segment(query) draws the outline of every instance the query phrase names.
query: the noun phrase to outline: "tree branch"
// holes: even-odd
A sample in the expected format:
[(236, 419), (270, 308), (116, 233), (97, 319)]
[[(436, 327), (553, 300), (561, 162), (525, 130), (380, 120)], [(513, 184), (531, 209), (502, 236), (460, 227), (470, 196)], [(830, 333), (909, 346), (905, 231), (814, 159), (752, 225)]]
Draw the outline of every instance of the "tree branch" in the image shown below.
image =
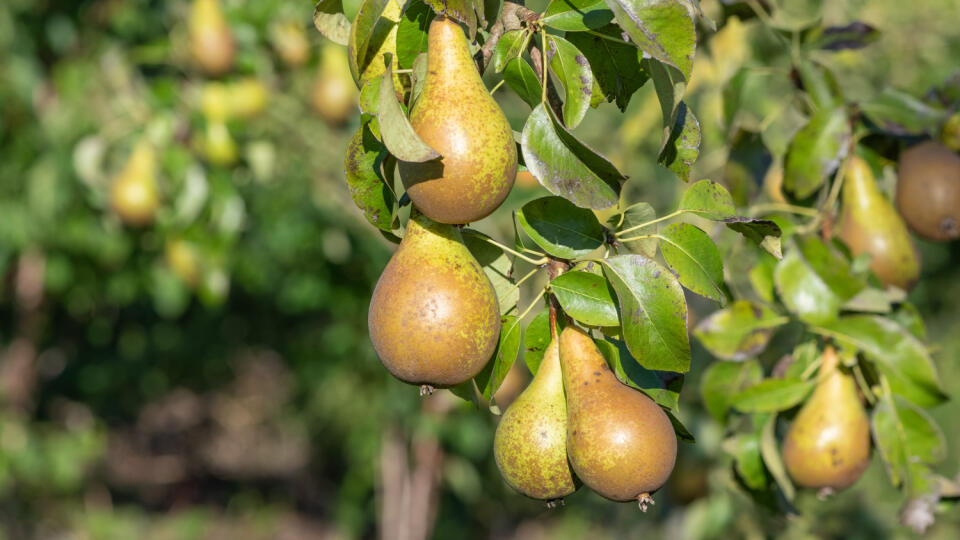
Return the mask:
[[(557, 119), (564, 123), (562, 111), (562, 101), (551, 79), (546, 76), (547, 88), (547, 100)], [(536, 43), (533, 42), (536, 40), (531, 40), (530, 51), (531, 58), (535, 72), (540, 80), (544, 80), (543, 76), (545, 67), (544, 57)]]
[(539, 18), (539, 14), (524, 7), (524, 0), (520, 0), (516, 2), (505, 1), (499, 17), (491, 28), (490, 33), (480, 50), (475, 56), (475, 60), (480, 73), (484, 73), (489, 63), (497, 44), (504, 33), (513, 30), (519, 30), (531, 24)]

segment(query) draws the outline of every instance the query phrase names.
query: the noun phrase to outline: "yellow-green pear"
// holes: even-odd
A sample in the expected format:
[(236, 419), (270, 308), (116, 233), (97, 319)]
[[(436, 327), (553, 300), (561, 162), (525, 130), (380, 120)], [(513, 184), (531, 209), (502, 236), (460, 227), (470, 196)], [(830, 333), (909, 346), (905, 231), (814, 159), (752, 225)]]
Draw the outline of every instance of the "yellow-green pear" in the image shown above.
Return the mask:
[(308, 60), (310, 52), (310, 46), (302, 25), (296, 21), (285, 21), (272, 24), (270, 33), (272, 43), (278, 55), (287, 66), (294, 67), (300, 66)]
[(202, 143), (203, 154), (209, 162), (216, 165), (227, 166), (231, 165), (237, 160), (238, 154), (238, 149), (236, 144), (225, 123), (221, 122), (210, 121), (207, 124)]
[(219, 0), (194, 0), (192, 5), (188, 24), (190, 50), (194, 59), (205, 72), (211, 75), (220, 75), (230, 70), (233, 64), (235, 52), (234, 40), (229, 26), (221, 8)]
[(147, 141), (141, 141), (135, 148), (124, 167), (115, 178), (111, 186), (109, 196), (110, 206), (126, 225), (141, 226), (151, 223), (154, 219), (160, 204), (160, 199), (156, 175), (156, 157), (154, 148)]
[(868, 163), (858, 156), (851, 156), (847, 165), (842, 191), (842, 205), (838, 235), (847, 245), (855, 256), (864, 253), (871, 254), (870, 268), (884, 285), (893, 285), (907, 291), (915, 282), (920, 272), (919, 257), (903, 221), (892, 205), (881, 192)]
[(808, 488), (842, 490), (855, 483), (867, 467), (870, 457), (870, 423), (857, 393), (856, 384), (852, 376), (841, 367), (839, 358), (834, 349), (828, 345), (822, 355), (817, 385), (812, 395), (804, 404), (790, 426), (783, 444), (783, 459), (788, 473), (797, 485)]
[(652, 503), (651, 494), (664, 485), (672, 472), (676, 460), (677, 440), (671, 421), (662, 409), (646, 395), (623, 384), (616, 378), (590, 336), (576, 327), (568, 326), (560, 336), (560, 357), (567, 407), (567, 451), (573, 471), (582, 482), (602, 496), (615, 501), (638, 501), (642, 510)]
[(459, 230), (447, 225), (434, 222), (413, 210), (401, 244), (387, 265), (373, 292), (369, 308), (368, 324), (371, 341), (384, 366), (397, 378), (411, 384), (420, 385), (423, 391), (454, 386), (472, 378), (483, 369), (496, 348), (501, 326), (498, 303), (494, 288), (476, 260), (463, 243)]
[(930, 240), (939, 241), (948, 241), (960, 238), (960, 157), (949, 148), (940, 143), (928, 141), (906, 150), (901, 156), (899, 167), (899, 179), (897, 189), (897, 206), (906, 223), (918, 234)]
[(567, 457), (566, 445), (567, 417), (562, 375), (559, 358), (559, 340), (554, 327), (552, 338), (545, 352), (541, 363), (530, 385), (516, 398), (503, 415), (497, 427), (494, 440), (494, 457), (504, 479), (514, 489), (532, 498), (544, 500), (559, 499), (574, 492), (577, 488)]
[(341, 126), (347, 122), (351, 116), (356, 111), (359, 93), (351, 79), (346, 51), (343, 47), (328, 41), (322, 45), (320, 55), (320, 67), (312, 90), (311, 101), (314, 109), (325, 122), (332, 126)]
[(411, 111), (410, 123), (420, 138), (440, 154), (442, 159), (421, 163), (399, 162), (400, 176), (410, 198), (424, 214), (437, 222), (461, 224), (482, 219), (499, 207), (512, 188), (517, 172), (516, 147), (511, 128), (504, 114), (483, 83), (469, 50), (466, 35), (457, 22), (444, 16), (437, 16), (428, 29), (427, 72), (422, 91)]

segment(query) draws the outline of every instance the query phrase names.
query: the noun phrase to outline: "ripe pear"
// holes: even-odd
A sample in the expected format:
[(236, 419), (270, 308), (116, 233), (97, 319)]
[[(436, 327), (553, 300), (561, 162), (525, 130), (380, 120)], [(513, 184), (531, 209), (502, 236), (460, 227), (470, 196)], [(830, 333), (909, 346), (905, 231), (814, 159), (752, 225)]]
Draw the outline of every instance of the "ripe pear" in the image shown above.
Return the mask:
[(271, 38), (274, 48), (281, 59), (287, 66), (294, 67), (300, 66), (308, 60), (310, 52), (310, 46), (302, 25), (295, 21), (276, 22), (271, 28)]
[(505, 412), (497, 427), (494, 442), (494, 457), (504, 479), (511, 487), (529, 497), (544, 500), (559, 499), (574, 492), (577, 488), (567, 457), (566, 445), (567, 417), (559, 355), (559, 341), (554, 329), (553, 338), (546, 349), (540, 366), (530, 385), (517, 397)]
[(156, 157), (154, 149), (149, 143), (142, 141), (136, 146), (124, 167), (115, 178), (111, 186), (109, 196), (110, 206), (125, 224), (133, 226), (147, 225), (153, 221), (160, 204), (160, 200), (156, 176)]
[(237, 159), (239, 151), (235, 142), (226, 125), (222, 122), (209, 121), (207, 125), (204, 137), (201, 143), (204, 156), (212, 164), (224, 166), (231, 166)]
[(840, 217), (838, 235), (848, 246), (855, 256), (866, 252), (871, 255), (870, 268), (884, 285), (893, 285), (905, 290), (909, 289), (917, 279), (920, 269), (919, 258), (903, 220), (877, 186), (869, 164), (858, 156), (852, 156), (848, 164), (842, 190), (842, 212)]
[(231, 83), (227, 88), (227, 96), (229, 104), (229, 109), (232, 115), (241, 118), (249, 118), (257, 115), (265, 109), (269, 95), (269, 91), (264, 83), (258, 79), (253, 77), (248, 77)]
[(674, 467), (677, 451), (676, 435), (669, 419), (662, 409), (646, 395), (623, 384), (616, 378), (592, 339), (580, 329), (568, 325), (560, 336), (560, 357), (567, 407), (567, 449), (573, 472), (589, 487), (604, 497), (616, 501), (638, 500), (642, 509), (652, 502), (650, 495), (666, 483)]
[(841, 368), (839, 358), (833, 348), (828, 346), (822, 354), (817, 386), (811, 396), (802, 407), (788, 430), (783, 446), (783, 457), (787, 471), (796, 484), (807, 488), (841, 490), (853, 485), (868, 466), (870, 455), (870, 423), (857, 393), (856, 384), (851, 375)]
[(189, 17), (189, 30), (190, 50), (195, 60), (205, 72), (211, 75), (219, 75), (229, 71), (233, 64), (235, 52), (235, 46), (233, 37), (218, 0), (194, 0)]
[(410, 113), (410, 123), (420, 138), (438, 152), (443, 158), (422, 163), (399, 162), (399, 171), (409, 197), (426, 216), (443, 223), (460, 224), (482, 219), (494, 211), (507, 196), (515, 180), (517, 168), (517, 154), (511, 128), (505, 116), (484, 85), (472, 58), (464, 32), (457, 22), (443, 16), (437, 16), (428, 29), (427, 72), (422, 91)]
[(383, 364), (394, 376), (405, 382), (423, 386), (422, 391), (454, 386), (470, 379), (481, 371), (492, 355), (497, 345), (501, 324), (497, 297), (491, 283), (476, 260), (463, 243), (460, 232), (451, 226), (434, 222), (414, 210), (401, 243), (382, 274), (373, 292), (369, 308), (368, 323), (371, 341)]
[(174, 273), (190, 286), (195, 286), (199, 279), (201, 268), (197, 251), (194, 245), (187, 241), (181, 238), (171, 238), (166, 241), (164, 253), (167, 264)]
[(899, 211), (909, 226), (918, 234), (928, 239), (936, 241), (948, 241), (960, 238), (960, 157), (944, 145), (932, 141), (922, 143), (907, 150), (901, 155), (897, 193), (897, 203)]
[(356, 110), (359, 94), (351, 78), (346, 52), (342, 47), (332, 42), (325, 42), (321, 48), (319, 71), (313, 87), (311, 98), (314, 109), (327, 124), (334, 126), (342, 126)]

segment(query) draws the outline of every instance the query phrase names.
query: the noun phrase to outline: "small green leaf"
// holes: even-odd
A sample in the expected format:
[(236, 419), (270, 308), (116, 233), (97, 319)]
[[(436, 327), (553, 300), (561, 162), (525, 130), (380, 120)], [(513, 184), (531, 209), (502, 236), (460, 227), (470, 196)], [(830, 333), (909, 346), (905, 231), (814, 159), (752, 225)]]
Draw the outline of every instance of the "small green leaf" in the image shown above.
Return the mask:
[(551, 290), (563, 308), (565, 313), (581, 323), (592, 326), (619, 326), (620, 322), (613, 293), (604, 277), (596, 274), (578, 271), (571, 271), (560, 275), (550, 283)]
[(613, 12), (609, 9), (604, 0), (552, 0), (543, 13), (541, 21), (548, 27), (569, 32), (582, 32), (607, 26), (613, 19)]
[(316, 28), (323, 36), (337, 44), (346, 46), (348, 44), (351, 24), (343, 13), (342, 0), (321, 0), (316, 6), (313, 18), (314, 24)]
[(522, 152), (526, 165), (543, 186), (556, 195), (562, 196), (582, 208), (605, 209), (617, 204), (622, 183), (625, 178), (611, 163), (578, 140), (559, 123), (548, 107), (540, 103), (533, 111), (527, 120), (522, 133)]
[(755, 356), (764, 350), (777, 328), (788, 322), (788, 318), (779, 316), (768, 308), (742, 300), (734, 303), (726, 309), (715, 312), (701, 322), (693, 333), (713, 355), (721, 359), (739, 361)]
[(552, 35), (548, 37), (550, 60), (550, 68), (560, 81), (565, 90), (565, 96), (563, 108), (563, 116), (564, 122), (568, 128), (572, 129), (579, 125), (590, 106), (594, 82), (594, 78), (589, 62), (582, 52), (574, 45), (561, 37)]
[(522, 334), (518, 318), (512, 314), (502, 317), (502, 326), (497, 349), (487, 367), (476, 377), (477, 387), (481, 390), (481, 394), (489, 401), (495, 393), (511, 368), (519, 352)]
[(670, 128), (670, 132), (666, 142), (658, 158), (658, 162), (677, 174), (683, 181), (688, 182), (690, 178), (691, 169), (698, 156), (701, 139), (700, 123), (685, 103), (681, 102), (678, 106), (675, 115), (675, 120)]
[[(795, 495), (795, 489), (787, 473), (780, 454), (779, 447), (775, 434), (777, 414), (771, 414), (763, 424), (761, 439), (761, 454), (768, 471), (771, 473), (787, 501), (792, 501)], [(755, 421), (761, 421), (763, 417), (755, 417)]]
[(562, 259), (572, 259), (589, 254), (604, 243), (604, 229), (592, 211), (577, 206), (562, 197), (550, 196), (527, 202), (516, 214), (517, 224), (535, 243), (549, 254)]
[(681, 284), (689, 290), (718, 302), (722, 305), (726, 304), (728, 294), (723, 277), (723, 261), (715, 244), (705, 232), (695, 226), (684, 223), (674, 223), (663, 229), (659, 234), (661, 240), (660, 248), (666, 263), (676, 274)]
[(427, 50), (427, 35), (430, 24), (434, 17), (433, 11), (424, 3), (415, 2), (409, 4), (402, 16), (399, 23), (396, 38), (396, 52), (400, 68), (407, 69), (412, 67), (416, 58)]
[(760, 434), (750, 433), (737, 435), (724, 442), (724, 449), (734, 457), (735, 463), (735, 469), (738, 475), (748, 488), (754, 490), (762, 490), (767, 484), (767, 477), (761, 453), (761, 439)]
[(536, 373), (544, 355), (545, 351), (551, 340), (551, 335), (549, 325), (549, 310), (541, 310), (531, 321), (524, 333), (524, 360), (528, 368), (532, 374)]
[(510, 61), (518, 58), (523, 52), (524, 46), (530, 34), (528, 30), (510, 30), (503, 34), (497, 44), (493, 52), (490, 63), (496, 73), (502, 72)]
[(621, 255), (603, 260), (605, 274), (618, 296), (620, 308), (623, 335), (630, 352), (642, 366), (648, 369), (664, 370), (682, 373), (689, 370), (690, 351), (686, 325), (686, 304), (683, 292), (675, 276), (655, 262), (640, 255)]
[(378, 117), (383, 141), (390, 153), (400, 160), (410, 162), (423, 162), (441, 158), (439, 154), (419, 137), (412, 127), (397, 98), (394, 87), (389, 53), (385, 58), (386, 68), (380, 83), (378, 107)]
[(350, 194), (354, 202), (371, 224), (384, 231), (392, 231), (395, 227), (395, 197), (381, 173), (381, 166), (387, 155), (386, 149), (374, 136), (368, 125), (362, 125), (348, 144), (344, 165), (346, 178)]
[(816, 381), (806, 381), (798, 379), (765, 379), (759, 383), (743, 390), (731, 398), (731, 405), (738, 410), (746, 413), (769, 412), (775, 412), (788, 409), (800, 403), (813, 389)]
[[(592, 105), (603, 99), (609, 102), (615, 102), (621, 111), (625, 111), (631, 97), (650, 78), (642, 66), (635, 46), (621, 37), (621, 32), (616, 25), (609, 25), (589, 33), (583, 32), (566, 33), (566, 39), (580, 49), (589, 61), (596, 85), (593, 92)], [(568, 0), (556, 0), (550, 5), (559, 4), (567, 5)], [(605, 7), (604, 0), (580, 0), (584, 1), (596, 1)], [(595, 34), (601, 34), (608, 37), (602, 37)]]
[(756, 384), (763, 379), (763, 372), (757, 359), (752, 359), (744, 362), (730, 362), (724, 361), (712, 363), (703, 374), (701, 381), (700, 392), (706, 409), (718, 422), (725, 423), (726, 418), (729, 411), (731, 398), (741, 390)]
[(646, 55), (666, 64), (676, 67), (683, 73), (684, 78), (689, 79), (696, 46), (696, 33), (693, 20), (685, 4), (675, 0), (606, 0), (618, 24), (632, 39)]
[(525, 59), (517, 57), (508, 62), (504, 70), (504, 79), (507, 85), (522, 99), (531, 107), (537, 107), (540, 103), (542, 95), (542, 87), (541, 83), (533, 69)]
[(842, 107), (820, 109), (814, 113), (809, 122), (798, 132), (789, 146), (786, 158), (783, 187), (801, 199), (811, 196), (839, 166), (847, 151), (847, 143), (850, 137), (850, 126), (846, 110)]
[(736, 217), (736, 211), (732, 197), (728, 191), (719, 183), (708, 180), (701, 180), (691, 185), (685, 192), (680, 201), (679, 210), (690, 212), (711, 220), (722, 220)]
[(782, 258), (782, 248), (781, 243), (782, 229), (774, 222), (769, 220), (741, 217), (736, 217), (721, 220), (729, 228), (734, 231), (739, 233), (759, 246), (778, 259)]

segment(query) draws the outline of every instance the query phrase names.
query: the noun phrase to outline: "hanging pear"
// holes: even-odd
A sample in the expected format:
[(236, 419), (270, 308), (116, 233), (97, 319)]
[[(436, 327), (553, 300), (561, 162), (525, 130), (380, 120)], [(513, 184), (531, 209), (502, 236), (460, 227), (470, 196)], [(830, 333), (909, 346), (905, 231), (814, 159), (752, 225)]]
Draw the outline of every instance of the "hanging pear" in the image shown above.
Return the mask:
[(332, 126), (341, 126), (347, 122), (356, 109), (359, 94), (351, 78), (350, 70), (345, 50), (335, 43), (327, 41), (321, 46), (319, 71), (313, 87), (311, 98), (313, 108), (326, 123)]
[(807, 488), (841, 490), (855, 483), (867, 467), (870, 457), (870, 423), (857, 393), (856, 384), (851, 375), (841, 368), (839, 358), (833, 348), (829, 346), (824, 350), (816, 388), (794, 419), (787, 433), (783, 446), (783, 458), (787, 471), (796, 484)]
[(920, 267), (919, 259), (903, 220), (877, 186), (869, 164), (859, 156), (852, 156), (848, 164), (842, 190), (842, 207), (838, 235), (847, 245), (855, 256), (864, 253), (871, 254), (870, 268), (884, 285), (893, 285), (907, 291), (914, 284), (919, 275)]
[(948, 241), (960, 238), (960, 157), (949, 148), (937, 142), (928, 141), (913, 147), (903, 152), (899, 166), (899, 179), (897, 189), (897, 206), (905, 221), (918, 234), (933, 241)]
[(402, 241), (377, 283), (371, 299), (368, 320), (370, 338), (384, 366), (401, 381), (423, 386), (422, 391), (453, 386), (469, 380), (482, 370), (497, 346), (501, 326), (498, 303), (494, 288), (473, 256), (464, 245), (459, 231), (451, 226), (434, 222), (413, 210)]
[(200, 67), (209, 75), (219, 75), (229, 71), (233, 64), (235, 52), (234, 40), (229, 26), (220, 6), (219, 0), (194, 0), (189, 17), (189, 40), (191, 54)]
[(456, 22), (443, 16), (437, 16), (428, 29), (427, 73), (422, 91), (411, 111), (410, 123), (420, 138), (438, 152), (443, 158), (422, 163), (399, 162), (399, 172), (409, 197), (425, 215), (436, 221), (454, 224), (468, 223), (484, 218), (498, 208), (512, 188), (517, 172), (517, 154), (511, 128), (505, 116), (484, 85), (471, 56), (465, 34)]
[(554, 326), (552, 330), (553, 337), (545, 351), (543, 359), (531, 383), (509, 407), (498, 424), (494, 440), (494, 457), (503, 477), (512, 488), (534, 499), (549, 500), (559, 499), (574, 492), (577, 487), (567, 459), (566, 440), (567, 414), (559, 356), (559, 340)]
[(560, 336), (560, 357), (567, 407), (567, 450), (574, 473), (589, 487), (604, 497), (616, 501), (638, 501), (642, 510), (652, 503), (651, 494), (664, 485), (673, 470), (677, 452), (677, 439), (670, 420), (661, 408), (646, 395), (623, 384), (616, 378), (592, 339), (580, 329), (568, 325)]
[(133, 226), (147, 225), (153, 221), (160, 204), (156, 173), (156, 156), (153, 148), (147, 141), (141, 141), (135, 148), (124, 167), (115, 178), (111, 186), (109, 196), (110, 206), (125, 224)]

